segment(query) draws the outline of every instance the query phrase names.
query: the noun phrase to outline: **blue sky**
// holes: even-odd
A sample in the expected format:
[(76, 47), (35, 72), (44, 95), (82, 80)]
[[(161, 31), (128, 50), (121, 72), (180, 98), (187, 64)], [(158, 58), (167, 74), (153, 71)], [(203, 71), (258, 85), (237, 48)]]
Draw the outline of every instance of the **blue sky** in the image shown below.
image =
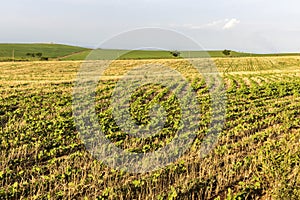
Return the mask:
[(76, 0), (12, 0), (2, 2), (0, 17), (1, 33), (0, 42), (52, 42), (94, 47), (103, 41), (121, 32), (144, 27), (158, 27), (176, 30), (194, 39), (206, 49), (229, 49), (252, 52), (300, 52), (300, 0), (288, 0), (284, 1), (274, 0), (212, 0), (208, 1), (196, 0), (187, 0), (183, 1), (173, 0)]

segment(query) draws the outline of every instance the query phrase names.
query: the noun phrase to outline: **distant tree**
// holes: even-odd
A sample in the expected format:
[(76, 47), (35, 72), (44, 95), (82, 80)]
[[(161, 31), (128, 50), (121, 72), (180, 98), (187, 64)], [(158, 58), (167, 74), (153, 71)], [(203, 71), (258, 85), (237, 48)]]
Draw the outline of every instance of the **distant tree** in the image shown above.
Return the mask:
[(39, 52), (39, 53), (34, 54), (38, 57), (42, 57), (43, 54)]
[(226, 49), (222, 52), (225, 56), (229, 56), (231, 54), (231, 50), (228, 50)]
[(41, 57), (40, 60), (43, 61), (48, 61), (50, 59), (47, 57)]
[(178, 51), (171, 51), (170, 53), (175, 57), (179, 57), (181, 53)]
[(27, 53), (26, 56), (36, 57), (35, 56), (35, 54), (33, 53)]

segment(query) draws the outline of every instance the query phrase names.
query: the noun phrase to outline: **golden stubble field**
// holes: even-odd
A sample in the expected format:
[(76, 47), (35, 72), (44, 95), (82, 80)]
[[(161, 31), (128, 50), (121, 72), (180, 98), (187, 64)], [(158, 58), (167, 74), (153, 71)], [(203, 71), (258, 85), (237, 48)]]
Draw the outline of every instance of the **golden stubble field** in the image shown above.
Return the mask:
[[(200, 110), (203, 114), (195, 141), (189, 150), (176, 162), (162, 169), (147, 173), (133, 174), (112, 169), (92, 157), (81, 141), (75, 126), (72, 108), (72, 94), (77, 72), (82, 62), (61, 61), (0, 63), (0, 199), (171, 199), (300, 199), (300, 170), (299, 166), (300, 148), (300, 57), (262, 57), (260, 58), (225, 58), (213, 59), (225, 84), (227, 100), (225, 124), (220, 133), (216, 147), (205, 157), (199, 157), (203, 136), (207, 132), (210, 114), (207, 84), (185, 60), (140, 60), (114, 61), (101, 78), (96, 93), (96, 110), (101, 126), (107, 137), (117, 146), (132, 152), (145, 153), (159, 149), (171, 141), (176, 130), (175, 123), (169, 122), (161, 133), (144, 139), (135, 138), (117, 128), (111, 115), (110, 98), (117, 80), (125, 73), (136, 66), (153, 63), (169, 66), (183, 74), (190, 82), (201, 104)], [(132, 116), (141, 123), (147, 123), (147, 102), (151, 102), (158, 95), (163, 97), (159, 99), (168, 109), (170, 117), (178, 117), (176, 100), (173, 95), (155, 85), (142, 88), (133, 95), (132, 108)]]

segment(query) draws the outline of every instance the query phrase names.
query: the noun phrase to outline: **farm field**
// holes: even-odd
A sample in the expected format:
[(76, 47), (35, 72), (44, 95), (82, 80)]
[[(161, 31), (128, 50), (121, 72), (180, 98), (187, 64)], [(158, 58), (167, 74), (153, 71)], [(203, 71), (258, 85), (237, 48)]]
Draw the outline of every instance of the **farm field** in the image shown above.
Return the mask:
[[(126, 50), (110, 49), (99, 49), (95, 50), (93, 49), (75, 46), (66, 45), (58, 44), (41, 44), (35, 43), (31, 44), (27, 43), (21, 44), (4, 44), (0, 43), (0, 62), (5, 61), (32, 61), (49, 60), (53, 61), (57, 60), (64, 61), (78, 61), (83, 60), (93, 51), (97, 51), (98, 54), (101, 54), (101, 59), (119, 59), (124, 60), (147, 59), (178, 59), (175, 57), (168, 51), (148, 50), (138, 50), (130, 51)], [(213, 51), (180, 51), (180, 56), (186, 58), (197, 58), (206, 57), (208, 52), (210, 57), (217, 58), (222, 58), (227, 57), (220, 51), (215, 50)], [(284, 54), (255, 54), (231, 51), (230, 57), (252, 57), (275, 56), (275, 57), (282, 56), (300, 56), (296, 53)]]
[[(176, 59), (169, 51), (149, 50), (136, 50), (130, 51), (126, 50), (108, 49), (99, 49), (97, 50), (93, 50), (95, 51), (102, 57), (98, 59), (119, 59), (124, 60), (145, 59)], [(221, 52), (223, 51), (207, 51), (209, 52), (203, 51), (180, 51), (180, 56), (178, 57), (190, 58), (188, 57), (195, 58), (207, 57), (207, 53), (211, 57), (227, 57)], [(91, 51), (92, 50), (88, 51), (85, 51), (78, 54), (67, 56), (59, 59), (61, 60), (67, 61), (70, 60), (84, 60), (88, 55)], [(238, 52), (232, 51), (230, 56), (236, 57), (255, 56), (259, 56), (259, 54), (242, 53)]]
[(41, 59), (42, 58), (46, 58), (51, 59), (63, 57), (72, 55), (75, 53), (82, 52), (88, 50), (87, 48), (58, 44), (37, 44), (39, 43), (29, 44), (26, 43), (22, 44), (11, 44), (7, 43), (9, 44), (0, 44), (0, 61), (12, 61), (13, 58), (16, 61), (36, 61)]
[(105, 77), (99, 81), (96, 93), (96, 112), (104, 133), (115, 145), (131, 152), (146, 153), (159, 149), (170, 142), (178, 128), (176, 124), (180, 118), (176, 97), (162, 87), (155, 85), (148, 85), (140, 89), (132, 96), (131, 113), (138, 123), (145, 124), (149, 121), (148, 110), (150, 104), (160, 102), (168, 112), (166, 125), (160, 133), (143, 139), (131, 137), (116, 126), (111, 113), (110, 100), (114, 87), (121, 76), (129, 70), (140, 64), (155, 63), (170, 66), (185, 75), (196, 92), (200, 105), (199, 109), (202, 115), (197, 136), (189, 150), (176, 162), (162, 169), (147, 173), (133, 174), (125, 171), (112, 169), (90, 155), (81, 140), (75, 126), (72, 108), (72, 99), (74, 80), (82, 61), (14, 62), (0, 62), (0, 199), (209, 199), (213, 200), (230, 199), (300, 199), (300, 56), (213, 58), (225, 85), (227, 98), (225, 123), (219, 136), (216, 147), (205, 157), (198, 156), (203, 137), (209, 128), (210, 110), (210, 96), (208, 92), (208, 85), (201, 76), (195, 75), (193, 68), (182, 59), (132, 60), (116, 60), (105, 73)]

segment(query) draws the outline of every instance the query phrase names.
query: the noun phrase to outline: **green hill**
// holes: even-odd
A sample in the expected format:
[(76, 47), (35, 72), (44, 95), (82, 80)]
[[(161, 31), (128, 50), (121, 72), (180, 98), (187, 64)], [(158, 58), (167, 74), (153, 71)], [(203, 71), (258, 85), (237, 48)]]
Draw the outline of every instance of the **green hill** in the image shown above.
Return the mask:
[(79, 52), (86, 51), (87, 49), (86, 48), (66, 45), (58, 44), (0, 44), (0, 60), (4, 61), (8, 61), (13, 59), (13, 54), (15, 60), (34, 60), (47, 59), (47, 58), (51, 59), (55, 58), (62, 57)]
[(231, 54), (228, 56), (224, 55), (222, 51), (180, 51), (180, 56), (176, 57), (172, 55), (169, 51), (142, 50), (131, 50), (133, 51), (128, 50), (108, 49), (98, 49), (96, 50), (88, 50), (61, 58), (58, 60), (78, 60), (93, 59), (102, 60), (109, 59), (107, 60), (114, 59), (120, 59), (124, 60), (131, 59), (165, 59), (188, 58), (193, 58), (210, 57), (214, 58), (237, 57), (260, 57), (269, 56), (267, 57), (274, 56), (299, 56), (299, 53), (291, 53), (269, 54), (256, 54), (240, 52), (235, 51), (231, 51)]
[(46, 60), (62, 60), (66, 61), (71, 60), (84, 60), (89, 57), (93, 59), (125, 59), (165, 59), (188, 58), (196, 58), (207, 57), (209, 56), (213, 58), (216, 57), (220, 58), (225, 57), (243, 57), (278, 56), (289, 56), (300, 55), (299, 53), (289, 54), (258, 54), (244, 53), (235, 51), (231, 51), (231, 53), (229, 56), (225, 56), (222, 51), (180, 51), (180, 55), (176, 57), (170, 51), (154, 50), (136, 50), (128, 51), (130, 50), (107, 49), (100, 49), (94, 50), (86, 48), (81, 47), (58, 44), (0, 44), (0, 61), (12, 61), (13, 59), (16, 61), (23, 61)]
[[(214, 57), (227, 57), (220, 51), (180, 51), (180, 56), (178, 57), (173, 56), (169, 51), (144, 50), (135, 50), (131, 51), (127, 50), (107, 49), (98, 49), (93, 51), (89, 50), (75, 54), (63, 57), (59, 60), (84, 60), (89, 58), (94, 59), (100, 60), (105, 59), (117, 59), (115, 58), (127, 60), (128, 59), (164, 59), (185, 58), (192, 58), (209, 57), (207, 56)], [(237, 57), (249, 56), (252, 54), (247, 53), (243, 53), (232, 51), (230, 56)]]

